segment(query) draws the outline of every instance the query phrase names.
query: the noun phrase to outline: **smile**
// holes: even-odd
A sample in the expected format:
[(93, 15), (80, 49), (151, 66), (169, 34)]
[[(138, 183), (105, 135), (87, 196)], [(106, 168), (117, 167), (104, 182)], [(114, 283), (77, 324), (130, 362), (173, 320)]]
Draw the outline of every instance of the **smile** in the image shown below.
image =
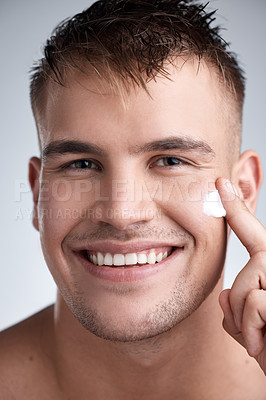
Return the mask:
[(153, 248), (154, 244), (147, 245), (146, 249), (144, 243), (139, 243), (136, 245), (125, 246), (102, 243), (101, 245), (97, 244), (93, 250), (88, 247), (72, 250), (75, 257), (89, 274), (101, 280), (119, 283), (119, 284), (140, 281), (151, 278), (159, 274), (165, 274), (169, 268), (173, 268), (177, 265), (172, 261), (180, 257), (184, 250), (184, 246), (177, 247), (163, 244)]
[(133, 253), (133, 252), (124, 254), (120, 253), (113, 254), (109, 253), (104, 253), (97, 251), (90, 251), (86, 250), (82, 251), (82, 255), (90, 262), (95, 265), (101, 266), (118, 267), (116, 268), (138, 267), (147, 264), (154, 264), (159, 263), (164, 260), (170, 255), (172, 254), (174, 247), (162, 247), (160, 248), (143, 250), (140, 252)]

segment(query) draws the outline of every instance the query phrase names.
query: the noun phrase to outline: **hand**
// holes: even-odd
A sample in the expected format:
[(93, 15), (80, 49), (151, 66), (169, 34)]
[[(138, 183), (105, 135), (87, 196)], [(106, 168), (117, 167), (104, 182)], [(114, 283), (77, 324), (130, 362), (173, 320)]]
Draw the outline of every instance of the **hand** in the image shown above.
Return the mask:
[(243, 201), (234, 192), (234, 188), (230, 189), (230, 182), (221, 178), (216, 182), (226, 213), (226, 219), (229, 225), (249, 252), (250, 260), (240, 272), (236, 278), (231, 289), (224, 290), (220, 295), (219, 301), (224, 313), (223, 327), (232, 337), (245, 347), (249, 355), (255, 358), (266, 375), (266, 230), (256, 218), (248, 209)]

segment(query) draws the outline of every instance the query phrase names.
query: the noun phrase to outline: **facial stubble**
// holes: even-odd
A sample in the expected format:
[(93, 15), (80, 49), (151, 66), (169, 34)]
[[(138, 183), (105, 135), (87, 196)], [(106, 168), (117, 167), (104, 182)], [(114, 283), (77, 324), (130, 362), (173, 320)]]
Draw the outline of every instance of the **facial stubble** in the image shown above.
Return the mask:
[[(168, 298), (159, 302), (143, 313), (133, 317), (129, 316), (122, 326), (116, 318), (116, 313), (120, 313), (118, 308), (112, 316), (104, 315), (94, 307), (94, 308), (86, 302), (86, 296), (77, 289), (77, 285), (75, 285), (76, 289), (73, 293), (62, 293), (64, 299), (71, 312), (84, 328), (93, 334), (103, 339), (115, 342), (135, 342), (153, 338), (163, 333), (168, 331), (188, 317), (197, 309), (208, 295), (211, 289), (207, 287), (207, 282), (201, 281), (196, 284), (189, 282), (186, 276), (182, 274), (179, 278), (174, 287), (169, 293)], [(125, 301), (126, 297), (131, 295), (130, 289), (123, 290), (119, 289), (119, 292), (115, 293), (119, 296), (119, 301)]]

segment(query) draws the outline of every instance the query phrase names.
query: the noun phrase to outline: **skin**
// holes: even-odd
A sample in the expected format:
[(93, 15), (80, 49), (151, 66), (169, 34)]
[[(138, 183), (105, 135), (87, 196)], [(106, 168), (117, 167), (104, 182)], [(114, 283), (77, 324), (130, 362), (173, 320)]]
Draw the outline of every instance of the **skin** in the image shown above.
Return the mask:
[[(162, 78), (147, 83), (152, 99), (142, 90), (137, 89), (129, 94), (127, 108), (123, 107), (120, 98), (103, 85), (97, 93), (98, 81), (74, 73), (66, 89), (51, 87), (52, 94), (38, 121), (42, 150), (56, 140), (78, 140), (99, 146), (106, 154), (100, 155), (68, 153), (43, 159), (34, 158), (30, 160), (29, 176), (35, 204), (34, 226), (39, 230), (44, 256), (59, 289), (56, 304), (14, 328), (3, 333), (0, 344), (2, 354), (3, 386), (10, 397), (32, 399), (38, 397), (42, 399), (105, 399), (191, 399), (266, 399), (265, 365), (263, 296), (265, 260), (265, 230), (253, 215), (262, 178), (260, 162), (257, 153), (249, 151), (228, 161), (231, 134), (222, 88), (218, 86), (216, 74), (202, 62), (199, 71), (193, 63), (186, 63), (180, 70), (181, 62), (171, 72), (172, 81)], [(183, 247), (182, 252), (172, 258), (166, 268), (154, 276), (139, 282), (112, 282), (100, 280), (87, 273), (72, 252), (79, 244), (114, 243), (135, 244), (148, 238), (151, 242)], [(251, 260), (237, 278), (231, 290), (222, 291), (219, 308), (218, 297), (222, 290), (222, 276), (229, 230), (227, 222), (250, 252)], [(156, 140), (164, 140), (170, 136), (203, 142), (211, 148), (215, 156), (199, 148), (160, 150), (131, 154), (134, 148)], [(226, 219), (209, 217), (203, 214), (203, 195), (217, 187), (227, 214)], [(94, 163), (84, 170), (74, 168), (73, 161), (92, 158)], [(164, 166), (165, 157), (183, 160), (173, 167)], [(228, 179), (233, 181), (239, 192), (247, 188), (241, 198), (233, 193)], [(230, 336), (221, 328), (224, 310), (224, 327)], [(93, 210), (86, 218), (82, 217), (87, 210)], [(153, 194), (148, 196), (143, 187)], [(75, 211), (75, 217), (66, 210)], [(60, 168), (68, 162), (68, 168)]]

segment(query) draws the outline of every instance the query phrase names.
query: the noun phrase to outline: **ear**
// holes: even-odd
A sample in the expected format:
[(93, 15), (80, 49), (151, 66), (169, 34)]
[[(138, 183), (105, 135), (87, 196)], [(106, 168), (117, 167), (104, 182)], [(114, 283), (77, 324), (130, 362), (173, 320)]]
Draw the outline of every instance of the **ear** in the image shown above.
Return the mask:
[(241, 154), (233, 169), (233, 174), (232, 179), (234, 183), (250, 211), (255, 213), (258, 196), (260, 187), (262, 183), (263, 175), (261, 163), (258, 153), (252, 150), (248, 150)]
[(33, 195), (34, 208), (33, 213), (33, 226), (38, 230), (39, 230), (38, 211), (39, 191), (39, 179), (41, 168), (41, 161), (40, 159), (36, 157), (32, 157), (29, 162), (29, 173), (28, 175), (29, 181)]

